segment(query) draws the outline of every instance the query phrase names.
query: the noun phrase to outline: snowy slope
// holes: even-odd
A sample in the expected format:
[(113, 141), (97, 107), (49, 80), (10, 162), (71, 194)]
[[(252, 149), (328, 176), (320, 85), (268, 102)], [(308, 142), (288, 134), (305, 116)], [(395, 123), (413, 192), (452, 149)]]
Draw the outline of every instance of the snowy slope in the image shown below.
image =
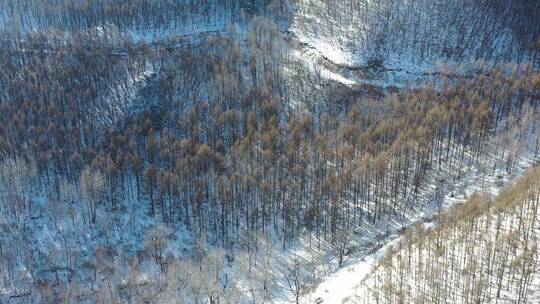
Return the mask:
[[(490, 50), (482, 55), (474, 41), (473, 29), (467, 28), (463, 38), (458, 37), (459, 22), (444, 28), (434, 21), (448, 8), (442, 4), (432, 8), (427, 1), (399, 1), (399, 8), (383, 5), (381, 1), (361, 0), (333, 1), (305, 0), (296, 2), (292, 24), (281, 29), (286, 37), (287, 44), (282, 45), (283, 56), (303, 67), (300, 71), (290, 71), (289, 62), (279, 62), (288, 77), (287, 88), (293, 91), (290, 105), (293, 110), (305, 110), (300, 101), (311, 99), (325, 101), (321, 94), (332, 94), (325, 85), (329, 82), (351, 87), (367, 84), (383, 87), (409, 88), (416, 82), (430, 82), (430, 76), (445, 73), (467, 77), (474, 74), (488, 72), (493, 62), (485, 63), (483, 57), (494, 60), (513, 56), (520, 52), (519, 45), (508, 45), (517, 39), (509, 28), (496, 26), (499, 37), (495, 41), (487, 40)], [(438, 210), (436, 196), (444, 194), (443, 209), (461, 203), (473, 193), (484, 190), (495, 194), (502, 185), (496, 176), (503, 176), (503, 182), (512, 182), (528, 167), (539, 161), (525, 152), (518, 171), (507, 177), (502, 169), (503, 164), (497, 164), (497, 171), (486, 177), (491, 165), (488, 159), (480, 166), (474, 166), (452, 185), (440, 185), (439, 174), (445, 175), (455, 171), (458, 164), (429, 172), (426, 185), (414, 207), (402, 218), (385, 214), (382, 221), (357, 228), (351, 251), (343, 268), (336, 270), (336, 260), (328, 243), (314, 250), (310, 239), (302, 238), (285, 251), (272, 248), (273, 296), (278, 304), (293, 301), (282, 273), (297, 257), (308, 261), (312, 285), (304, 298), (305, 302), (339, 303), (352, 300), (360, 281), (367, 276), (389, 248), (399, 240), (402, 229), (424, 221), (426, 227), (433, 226), (432, 217)], [(99, 204), (97, 225), (88, 230), (80, 227), (87, 227), (84, 200), (74, 195), (77, 185), (63, 182), (59, 201), (47, 198), (45, 193), (30, 193), (34, 211), (20, 223), (14, 224), (0, 217), (0, 228), (12, 225), (17, 232), (8, 237), (0, 236), (0, 241), (6, 238), (11, 246), (36, 247), (33, 259), (17, 258), (31, 264), (46, 260), (57, 266), (57, 270), (35, 268), (49, 276), (59, 269), (63, 280), (69, 281), (72, 267), (83, 261), (88, 269), (78, 273), (80, 282), (88, 283), (99, 262), (86, 260), (107, 248), (112, 268), (129, 269), (128, 259), (142, 254), (147, 233), (158, 221), (150, 216), (140, 206), (147, 202), (135, 195), (134, 180), (123, 180), (120, 186), (128, 190), (119, 210)], [(168, 26), (128, 26), (122, 29), (122, 35), (128, 36), (134, 43), (147, 42), (157, 45), (177, 36), (190, 42), (201, 40), (208, 35), (232, 34), (234, 26), (241, 27), (238, 40), (246, 40), (245, 28), (237, 24), (232, 15), (225, 14), (215, 18), (195, 18), (186, 23), (173, 19)], [(110, 124), (150, 103), (141, 93), (156, 71), (149, 63), (134, 73), (118, 73), (120, 81), (111, 83), (99, 97), (106, 106), (95, 110), (92, 114), (102, 118), (104, 124)], [(260, 295), (252, 290), (259, 288), (246, 270), (245, 261), (252, 252), (234, 249), (229, 254), (242, 256), (236, 261), (227, 263), (225, 274), (213, 283), (234, 285), (248, 304)], [(183, 225), (165, 228), (160, 227), (171, 240), (164, 250), (167, 257), (187, 260), (194, 257), (198, 245)], [(39, 275), (31, 272), (24, 264), (11, 263), (10, 271), (15, 271), (21, 282), (2, 282), (0, 296), (23, 293)], [(154, 263), (144, 263), (135, 278), (136, 284), (154, 287), (153, 282), (162, 282), (162, 272)], [(420, 35), (407, 30), (399, 40), (391, 34), (409, 25), (400, 16), (415, 16)], [(458, 57), (456, 47), (460, 39), (471, 40), (471, 48)], [(460, 71), (460, 65), (479, 58), (478, 65)], [(480, 11), (472, 9), (458, 20), (470, 20)], [(68, 248), (76, 248), (79, 256), (63, 256)], [(389, 15), (391, 27), (385, 29), (387, 12), (394, 9), (398, 12)], [(0, 28), (10, 20), (0, 12)], [(122, 273), (122, 288), (128, 285), (128, 274)], [(316, 79), (313, 83), (301, 84), (308, 76)], [(103, 33), (107, 26), (93, 27), (95, 31)], [(279, 235), (272, 243), (273, 247), (280, 247)], [(440, 33), (430, 34), (432, 28), (443, 28)], [(95, 292), (93, 285), (90, 291), (81, 288), (81, 294)], [(61, 202), (67, 208), (53, 212)], [(533, 285), (540, 285), (540, 277), (536, 276)], [(182, 43), (167, 46), (182, 49)], [(429, 51), (425, 55), (421, 51), (427, 44)], [(460, 10), (451, 6), (451, 14)], [(471, 159), (467, 156), (459, 168)], [(256, 253), (256, 261), (265, 259)], [(492, 143), (492, 151), (500, 148)], [(220, 255), (217, 264), (226, 258)], [(116, 26), (110, 26), (111, 31), (117, 31)], [(425, 12), (435, 11), (434, 17)], [(451, 18), (450, 12), (442, 21)], [(32, 25), (32, 18), (28, 17), (27, 22)], [(456, 198), (449, 194), (455, 190)]]
[[(503, 169), (497, 169), (494, 175), (484, 176), (480, 167), (474, 167), (467, 171), (463, 178), (443, 190), (439, 189), (432, 183), (432, 191), (438, 192), (443, 191), (433, 196), (427, 195), (421, 200), (427, 200), (422, 210), (411, 215), (406, 219), (388, 219), (389, 222), (394, 221), (399, 222), (399, 225), (381, 225), (368, 230), (368, 234), (360, 233), (361, 237), (356, 240), (357, 247), (362, 249), (351, 254), (346, 265), (342, 268), (329, 273), (320, 283), (303, 298), (302, 303), (353, 303), (360, 291), (360, 283), (369, 276), (373, 269), (385, 255), (387, 251), (400, 241), (405, 227), (412, 227), (420, 225), (427, 229), (435, 227), (435, 216), (439, 211), (435, 200), (437, 195), (444, 195), (444, 199), (441, 203), (442, 212), (449, 210), (452, 206), (463, 204), (471, 195), (481, 192), (487, 192), (494, 196), (498, 194), (503, 188), (515, 182), (530, 168), (539, 162), (538, 156), (526, 149), (518, 163), (518, 168), (510, 175), (505, 174)], [(286, 303), (294, 300), (290, 297), (276, 301), (276, 303)], [(493, 154), (487, 157), (485, 161), (488, 163)], [(436, 180), (435, 176), (431, 176), (432, 180)], [(491, 142), (492, 147), (497, 143)], [(450, 194), (453, 190), (455, 195)]]
[[(324, 280), (306, 300), (305, 303), (363, 303), (362, 300), (366, 292), (363, 282), (374, 274), (375, 270), (382, 258), (386, 255), (388, 250), (394, 247), (398, 243), (403, 241), (404, 237), (398, 234), (394, 234), (384, 241), (385, 245), (363, 256), (357, 256), (356, 261), (332, 274)], [(470, 193), (475, 193), (478, 191), (487, 191), (490, 195), (495, 196), (506, 186), (515, 182), (526, 169), (530, 167), (532, 158), (521, 160), (520, 173), (511, 176), (504, 184), (492, 178), (487, 181), (487, 187), (484, 188), (478, 183), (472, 185)], [(540, 269), (537, 265), (537, 270), (533, 280), (530, 299), (538, 299), (540, 295)], [(447, 195), (444, 202), (445, 210), (456, 204), (462, 204), (467, 200), (463, 198), (453, 198)], [(425, 229), (433, 229), (435, 223), (432, 218), (427, 221), (420, 221)], [(540, 230), (540, 223), (538, 221), (535, 230), (537, 234)]]
[[(292, 40), (297, 42), (302, 56), (339, 74), (349, 81), (371, 81), (377, 84), (400, 87), (418, 81), (431, 83), (430, 75), (450, 72), (465, 76), (470, 75), (470, 71), (461, 73), (457, 71), (461, 65), (475, 63), (488, 70), (497, 62), (503, 60), (511, 60), (527, 63), (534, 54), (527, 51), (527, 44), (534, 39), (534, 31), (528, 31), (529, 36), (521, 36), (513, 30), (524, 24), (529, 16), (512, 18), (519, 14), (525, 14), (519, 6), (506, 5), (496, 6), (486, 3), (462, 1), (435, 2), (426, 0), (390, 1), (351, 0), (333, 2), (315, 0), (297, 2), (289, 31)], [(491, 20), (500, 20), (495, 25)]]

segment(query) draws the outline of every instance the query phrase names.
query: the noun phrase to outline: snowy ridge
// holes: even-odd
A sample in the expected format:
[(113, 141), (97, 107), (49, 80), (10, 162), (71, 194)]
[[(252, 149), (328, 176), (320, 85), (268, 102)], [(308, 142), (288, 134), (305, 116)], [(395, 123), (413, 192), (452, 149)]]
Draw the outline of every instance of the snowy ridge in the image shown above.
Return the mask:
[[(296, 10), (290, 32), (293, 40), (305, 58), (332, 71), (332, 78), (345, 84), (363, 83), (384, 87), (390, 86), (400, 88), (419, 83), (430, 84), (434, 81), (433, 75), (451, 72), (456, 76), (467, 77), (475, 73), (471, 71), (463, 71), (462, 66), (478, 65), (487, 71), (504, 58), (523, 58), (526, 64), (528, 56), (519, 56), (521, 46), (515, 42), (520, 39), (511, 29), (514, 21), (505, 19), (500, 24), (494, 25), (489, 30), (498, 33), (496, 38), (489, 36), (483, 28), (492, 26), (488, 16), (498, 14), (472, 4), (458, 1), (441, 3), (435, 3), (428, 1), (375, 2), (366, 0), (349, 0), (329, 3), (318, 0), (301, 1)], [(503, 14), (509, 14), (513, 7), (506, 7)], [(470, 23), (474, 16), (479, 19), (479, 23)]]

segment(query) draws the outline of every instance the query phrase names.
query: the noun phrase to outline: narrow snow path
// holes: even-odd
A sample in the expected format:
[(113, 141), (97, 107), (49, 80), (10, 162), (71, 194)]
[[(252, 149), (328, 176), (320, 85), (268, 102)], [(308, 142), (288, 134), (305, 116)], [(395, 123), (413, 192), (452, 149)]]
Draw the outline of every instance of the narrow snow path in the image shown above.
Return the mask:
[(356, 293), (359, 284), (371, 271), (372, 267), (376, 265), (381, 258), (385, 255), (386, 251), (399, 241), (399, 237), (396, 235), (391, 237), (392, 240), (372, 254), (367, 256), (358, 262), (343, 268), (333, 274), (323, 281), (311, 295), (306, 303), (352, 303), (352, 298)]

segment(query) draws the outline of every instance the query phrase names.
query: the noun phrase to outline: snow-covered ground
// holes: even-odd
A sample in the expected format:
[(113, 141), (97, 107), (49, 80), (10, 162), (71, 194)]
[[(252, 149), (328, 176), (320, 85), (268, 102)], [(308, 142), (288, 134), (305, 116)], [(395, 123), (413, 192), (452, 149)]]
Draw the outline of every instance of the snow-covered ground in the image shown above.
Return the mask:
[(127, 114), (129, 114), (131, 108), (136, 107), (135, 101), (141, 89), (145, 87), (147, 80), (154, 74), (153, 66), (150, 64), (146, 64), (144, 68), (139, 72), (133, 75), (125, 75), (126, 80), (118, 84), (110, 85), (106, 94), (100, 98), (104, 98), (104, 104), (109, 105), (106, 109), (97, 109), (95, 114), (99, 120), (102, 120), (105, 125), (113, 124), (122, 118)]
[(385, 254), (388, 248), (390, 248), (399, 240), (395, 236), (391, 236), (385, 245), (374, 252), (364, 257), (359, 261), (345, 267), (333, 273), (321, 282), (313, 292), (308, 295), (304, 301), (306, 303), (347, 303), (355, 293), (358, 287), (358, 283), (370, 273), (372, 269)]
[[(534, 272), (530, 285), (530, 293), (527, 297), (531, 300), (536, 301), (535, 304), (540, 303), (540, 255), (538, 256), (537, 257), (537, 262), (536, 269)], [(540, 237), (540, 223), (537, 223), (537, 224), (534, 230), (534, 234), (538, 237)], [(539, 219), (540, 218), (540, 214), (538, 214)]]

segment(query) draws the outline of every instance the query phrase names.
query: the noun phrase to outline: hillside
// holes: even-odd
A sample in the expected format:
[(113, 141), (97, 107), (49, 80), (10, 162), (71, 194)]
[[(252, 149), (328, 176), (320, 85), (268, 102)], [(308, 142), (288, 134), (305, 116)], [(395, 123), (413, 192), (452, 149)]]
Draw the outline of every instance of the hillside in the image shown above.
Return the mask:
[[(494, 192), (515, 180), (540, 161), (539, 4), (535, 1), (463, 1), (275, 0), (269, 1), (68, 0), (23, 0), (0, 2), (0, 125), (0, 185), (0, 302), (33, 303), (279, 303), (332, 302), (352, 295), (328, 290), (348, 268), (360, 275), (342, 286), (358, 285), (368, 271), (379, 259), (380, 251), (421, 221), (434, 222), (436, 217), (482, 191)], [(353, 295), (376, 301), (382, 289), (368, 284), (366, 290)], [(516, 283), (524, 290), (533, 285)]]
[(472, 301), (476, 303), (532, 303), (540, 297), (538, 281), (540, 274), (538, 259), (538, 235), (540, 224), (538, 219), (539, 185), (539, 167), (529, 172), (514, 185), (508, 187), (494, 198), (484, 194), (473, 196), (464, 204), (439, 215), (433, 228), (426, 229), (421, 225), (406, 231), (403, 238), (388, 250), (386, 254), (357, 288), (355, 294), (350, 297), (350, 303), (385, 303), (416, 302), (443, 303), (449, 300), (455, 303), (466, 303)]

